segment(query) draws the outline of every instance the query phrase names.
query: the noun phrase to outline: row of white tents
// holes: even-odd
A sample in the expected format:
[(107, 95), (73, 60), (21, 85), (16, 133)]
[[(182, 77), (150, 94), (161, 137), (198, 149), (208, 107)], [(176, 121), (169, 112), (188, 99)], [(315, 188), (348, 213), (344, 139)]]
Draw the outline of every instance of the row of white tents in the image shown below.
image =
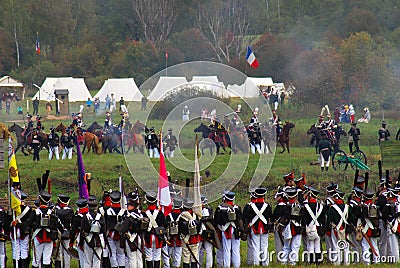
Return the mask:
[[(154, 88), (150, 90), (147, 97), (149, 101), (155, 101), (164, 99), (168, 94), (190, 87), (202, 90), (208, 90), (219, 96), (226, 97), (233, 97), (256, 98), (259, 96), (261, 90), (275, 85), (271, 77), (248, 77), (242, 85), (231, 85), (225, 86), (224, 83), (219, 81), (217, 76), (193, 76), (192, 81), (187, 81), (186, 77), (182, 77), (160, 76)], [(63, 77), (47, 77), (33, 98), (38, 98), (39, 100), (52, 101), (55, 99), (54, 90), (67, 89), (69, 93), (69, 102), (84, 101), (97, 98), (103, 103), (107, 95), (113, 94), (114, 98), (118, 101), (122, 96), (125, 101), (141, 101), (143, 96), (133, 78), (119, 78), (107, 79), (103, 85), (95, 96), (91, 96), (83, 78)]]

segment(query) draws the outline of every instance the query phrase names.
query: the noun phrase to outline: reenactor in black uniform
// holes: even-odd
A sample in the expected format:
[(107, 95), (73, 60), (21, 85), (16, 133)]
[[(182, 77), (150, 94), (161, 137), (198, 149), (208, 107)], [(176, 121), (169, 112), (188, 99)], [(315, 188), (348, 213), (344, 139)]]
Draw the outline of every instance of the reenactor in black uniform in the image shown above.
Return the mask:
[(298, 201), (302, 206), (304, 202), (306, 200), (308, 200), (304, 197), (308, 195), (308, 187), (306, 184), (305, 174), (303, 174), (299, 177), (294, 179), (295, 187), (298, 192)]
[(74, 251), (75, 240), (76, 241), (77, 249), (79, 257), (80, 267), (82, 268), (84, 267), (85, 259), (85, 255), (83, 250), (84, 242), (84, 235), (82, 234), (81, 225), (82, 220), (89, 211), (88, 203), (87, 199), (83, 198), (78, 198), (80, 199), (76, 200), (77, 209), (72, 220), (70, 236), (69, 251)]
[[(289, 215), (286, 213), (289, 213), (286, 206), (287, 202), (287, 197), (285, 193), (280, 187), (274, 197), (276, 201), (276, 205), (273, 211), (271, 222), (272, 221), (274, 225), (274, 245), (275, 251), (278, 255), (282, 250), (284, 241), (283, 236), (284, 227), (286, 226), (287, 222), (285, 215)], [(279, 263), (283, 261), (278, 259)]]
[(380, 235), (379, 222), (379, 218), (378, 207), (374, 204), (373, 200), (375, 195), (374, 191), (368, 189), (363, 192), (364, 201), (362, 205), (361, 213), (362, 217), (362, 231), (363, 237), (361, 242), (362, 250), (363, 261), (366, 265), (371, 263), (370, 256), (371, 256), (370, 249), (372, 252), (372, 259), (374, 263), (378, 263), (380, 261), (380, 257), (378, 245), (378, 239)]
[(296, 188), (287, 188), (285, 191), (288, 201), (285, 211), (284, 221), (282, 222), (284, 227), (283, 234), (283, 241), (284, 239), (283, 248), (283, 254), (281, 254), (282, 260), (281, 258), (282, 263), (294, 265), (298, 262), (298, 258), (297, 258), (301, 244), (302, 232), (301, 220), (303, 209), (301, 205), (298, 201), (298, 192)]
[(317, 200), (318, 196), (320, 192), (316, 189), (309, 187), (308, 191), (307, 200), (304, 204), (304, 208), (302, 216), (302, 226), (304, 226), (306, 231), (307, 241), (306, 249), (308, 253), (308, 257), (307, 261), (310, 263), (321, 263), (323, 259), (322, 257), (321, 242), (321, 238), (325, 233), (326, 227), (325, 223), (326, 209), (322, 203)]
[(121, 207), (121, 191), (113, 191), (110, 193), (111, 203), (111, 207), (106, 210), (104, 216), (107, 228), (107, 239), (110, 246), (111, 253), (110, 254), (110, 259), (111, 267), (118, 267), (125, 266), (125, 255), (124, 250), (125, 246), (124, 241), (121, 241), (121, 236), (115, 228), (116, 224), (121, 223), (126, 216), (126, 210)]
[(283, 175), (283, 178), (285, 182), (285, 184), (282, 189), (284, 191), (288, 188), (290, 188), (295, 187), (294, 178), (295, 178), (294, 176), (294, 172), (290, 172), (290, 173)]
[(180, 215), (182, 211), (182, 205), (183, 199), (176, 195), (173, 199), (172, 209), (171, 213), (166, 216), (166, 221), (168, 229), (168, 251), (169, 255), (172, 260), (172, 267), (181, 267), (182, 251), (182, 241), (179, 236), (178, 223)]
[(65, 133), (61, 136), (60, 141), (60, 142), (63, 147), (63, 154), (62, 158), (63, 160), (67, 158), (65, 157), (68, 157), (68, 159), (72, 159), (72, 153), (74, 145), (72, 137), (69, 128), (67, 128)]
[(41, 121), (41, 117), (42, 116), (38, 115), (36, 117), (36, 130), (37, 128), (38, 132), (41, 132), (44, 128)]
[(240, 206), (234, 204), (235, 194), (234, 192), (228, 192), (223, 195), (223, 202), (216, 209), (214, 216), (215, 225), (217, 226), (219, 230), (222, 234), (222, 247), (223, 256), (217, 256), (217, 257), (222, 257), (223, 261), (217, 260), (217, 263), (221, 263), (225, 267), (230, 267), (232, 263), (234, 268), (240, 267), (240, 240), (242, 236), (244, 230), (242, 218), (242, 212)]
[[(332, 249), (328, 249), (328, 254), (332, 254), (331, 250), (333, 249), (335, 264), (339, 264), (343, 262), (348, 265), (350, 261), (349, 258), (349, 247), (347, 246), (342, 247), (343, 243), (347, 243), (346, 238), (348, 234), (353, 232), (350, 227), (350, 223), (354, 221), (352, 211), (347, 203), (345, 205), (344, 198), (344, 194), (341, 190), (336, 190), (333, 196), (335, 203), (331, 205), (328, 209), (327, 214), (327, 228), (331, 228)], [(342, 249), (345, 252), (342, 255)], [(343, 260), (342, 256), (346, 257)], [(341, 241), (341, 243), (338, 242)]]
[[(166, 220), (164, 214), (158, 209), (156, 204), (157, 200), (155, 197), (158, 194), (151, 192), (146, 194), (145, 198), (147, 202), (148, 206), (146, 210), (142, 212), (143, 217), (149, 219), (149, 225), (144, 235), (145, 243), (146, 267), (151, 268), (160, 268), (161, 256), (162, 252), (162, 248), (165, 242), (166, 224)], [(166, 254), (165, 252), (162, 254)]]
[(27, 146), (28, 144), (28, 140), (30, 135), (32, 135), (32, 132), (34, 128), (34, 122), (32, 120), (32, 115), (28, 114), (27, 115), (27, 124), (25, 128), (24, 135), (24, 146)]
[(379, 218), (379, 229), (381, 230), (380, 234), (379, 243), (378, 241), (379, 252), (381, 256), (388, 256), (388, 246), (389, 248), (388, 238), (387, 221), (386, 223), (383, 219), (383, 210), (386, 206), (387, 202), (387, 198), (388, 190), (390, 187), (392, 183), (391, 179), (389, 176), (388, 178), (384, 177), (385, 178), (380, 178), (379, 190), (376, 194), (376, 205), (378, 206)]
[(388, 129), (386, 129), (386, 125), (387, 125), (385, 121), (382, 122), (382, 127), (378, 130), (379, 142), (380, 144), (382, 141), (389, 140), (390, 136), (390, 133)]
[(33, 223), (33, 232), (32, 237), (34, 250), (33, 263), (39, 264), (43, 263), (41, 267), (46, 268), (50, 268), (52, 261), (52, 254), (54, 243), (53, 243), (58, 237), (58, 231), (63, 232), (64, 228), (60, 220), (56, 216), (53, 210), (49, 207), (49, 203), (51, 199), (51, 194), (43, 190), (39, 193), (39, 206), (31, 216)]
[(84, 267), (87, 268), (91, 267), (100, 268), (101, 266), (102, 251), (106, 246), (106, 228), (104, 219), (97, 209), (98, 203), (95, 199), (88, 200), (89, 212), (84, 214), (83, 218), (81, 222), (81, 234), (83, 241), (83, 250), (85, 258), (84, 263)]
[(389, 257), (394, 258), (394, 262), (400, 262), (399, 255), (399, 242), (400, 226), (399, 217), (400, 215), (398, 197), (395, 190), (389, 187), (387, 194), (387, 201), (386, 205), (382, 209), (382, 219), (386, 225), (387, 233), (387, 241), (388, 245), (387, 250), (387, 255), (383, 255), (381, 252), (382, 259), (385, 256), (387, 259)]
[(151, 127), (149, 131), (150, 131), (150, 133), (146, 135), (146, 142), (147, 148), (149, 152), (149, 157), (152, 158), (159, 158), (159, 139), (157, 135), (156, 136), (154, 127)]
[(250, 203), (246, 204), (243, 210), (243, 217), (244, 225), (250, 229), (248, 234), (250, 237), (254, 252), (253, 253), (253, 265), (256, 266), (260, 265), (265, 266), (269, 265), (268, 246), (268, 235), (270, 227), (272, 214), (272, 209), (270, 205), (265, 201), (265, 195), (267, 191), (265, 188), (257, 188), (254, 192), (254, 197)]
[[(220, 241), (216, 230), (213, 224), (214, 219), (213, 218), (213, 212), (212, 208), (208, 205), (208, 201), (206, 197), (202, 195), (201, 197), (202, 207), (202, 216), (201, 221), (202, 225), (201, 240), (199, 247), (200, 247), (199, 254), (199, 261), (202, 267), (211, 268), (213, 265), (213, 247), (216, 247), (218, 249), (223, 248)], [(205, 255), (205, 264), (204, 261), (204, 253)]]
[(165, 149), (167, 149), (168, 147), (169, 153), (169, 155), (168, 156), (172, 158), (173, 156), (174, 158), (174, 152), (178, 144), (178, 142), (176, 136), (172, 133), (173, 129), (171, 127), (169, 130), (168, 128), (168, 133), (166, 136), (165, 140), (166, 144)]
[(70, 268), (70, 262), (71, 258), (68, 252), (67, 252), (69, 245), (71, 226), (72, 219), (74, 215), (73, 209), (69, 205), (70, 197), (65, 195), (58, 195), (58, 201), (54, 209), (57, 217), (59, 218), (61, 222), (64, 227), (64, 229), (61, 233), (60, 239), (58, 247), (59, 256), (55, 257), (57, 258), (56, 262), (60, 262), (60, 267)]
[(32, 136), (32, 141), (31, 146), (33, 150), (33, 161), (38, 160), (36, 161), (40, 161), (40, 155), (39, 155), (41, 147), (41, 138), (38, 133), (38, 130), (34, 128)]
[(192, 210), (193, 205), (195, 201), (188, 199), (184, 199), (182, 205), (182, 212), (180, 215), (178, 222), (179, 235), (182, 241), (182, 252), (183, 268), (197, 268), (199, 263), (199, 243), (201, 239), (200, 233), (201, 231), (201, 223), (198, 217)]
[(11, 219), (10, 217), (3, 208), (0, 208), (0, 267), (6, 267), (6, 242), (8, 235), (10, 227)]
[(121, 239), (125, 240), (126, 260), (126, 267), (143, 267), (143, 252), (142, 250), (144, 242), (143, 239), (143, 232), (147, 229), (149, 222), (144, 220), (145, 219), (138, 208), (139, 204), (139, 196), (137, 193), (133, 193), (128, 199), (127, 204), (127, 215), (121, 225), (119, 230), (118, 224), (116, 227), (121, 235)]
[(250, 143), (250, 146), (252, 154), (255, 154), (257, 149), (257, 153), (262, 154), (261, 145), (262, 136), (261, 135), (261, 131), (258, 123), (254, 123), (251, 128), (249, 127), (248, 135)]
[(49, 160), (51, 160), (54, 154), (57, 160), (59, 160), (59, 150), (60, 140), (59, 135), (55, 132), (54, 127), (51, 127), (50, 130), (50, 134), (48, 135), (49, 153)]
[(33, 210), (29, 206), (25, 204), (25, 199), (29, 196), (24, 192), (20, 190), (21, 204), (21, 212), (12, 223), (12, 226), (10, 230), (10, 237), (12, 244), (12, 257), (15, 268), (18, 260), (18, 267), (29, 267), (29, 244), (31, 231), (32, 221), (32, 216)]
[(363, 190), (355, 186), (352, 190), (351, 195), (350, 195), (348, 204), (353, 215), (353, 221), (348, 221), (348, 225), (349, 224), (355, 227), (355, 232), (350, 233), (349, 235), (349, 239), (351, 242), (352, 246), (357, 252), (361, 253), (362, 227), (362, 218), (361, 207)]
[(357, 151), (358, 149), (359, 151), (359, 144), (358, 144), (360, 137), (360, 130), (357, 126), (357, 123), (352, 121), (350, 131), (349, 129), (348, 133), (351, 137), (349, 139), (349, 149), (351, 154), (353, 151), (353, 143)]
[[(329, 207), (335, 203), (334, 200), (333, 195), (336, 191), (338, 189), (338, 185), (335, 183), (331, 183), (326, 187), (327, 197), (325, 200), (324, 205), (327, 212), (329, 208)], [(325, 231), (326, 229), (325, 237), (325, 241), (327, 250), (332, 250), (333, 248), (332, 240), (331, 235), (332, 235), (330, 226), (326, 226)], [(328, 262), (333, 262), (333, 260), (332, 256), (328, 255), (327, 258), (328, 258)]]

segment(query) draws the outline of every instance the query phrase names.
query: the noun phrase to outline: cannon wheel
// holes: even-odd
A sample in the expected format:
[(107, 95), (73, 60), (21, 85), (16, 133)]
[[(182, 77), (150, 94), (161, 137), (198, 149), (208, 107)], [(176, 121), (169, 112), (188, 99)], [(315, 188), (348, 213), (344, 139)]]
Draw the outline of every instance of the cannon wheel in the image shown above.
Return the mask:
[(347, 155), (343, 150), (339, 150), (335, 152), (332, 157), (332, 165), (335, 171), (336, 170), (346, 170), (348, 166), (348, 160)]

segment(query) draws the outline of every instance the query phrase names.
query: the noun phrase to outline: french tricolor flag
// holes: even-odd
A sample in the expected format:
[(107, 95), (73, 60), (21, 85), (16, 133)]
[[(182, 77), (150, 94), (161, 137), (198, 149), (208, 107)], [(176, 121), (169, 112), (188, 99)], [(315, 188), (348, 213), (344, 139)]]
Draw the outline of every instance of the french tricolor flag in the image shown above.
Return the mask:
[(254, 68), (254, 69), (258, 68), (259, 64), (258, 61), (255, 56), (250, 47), (251, 46), (247, 46), (247, 48), (246, 59), (250, 66)]

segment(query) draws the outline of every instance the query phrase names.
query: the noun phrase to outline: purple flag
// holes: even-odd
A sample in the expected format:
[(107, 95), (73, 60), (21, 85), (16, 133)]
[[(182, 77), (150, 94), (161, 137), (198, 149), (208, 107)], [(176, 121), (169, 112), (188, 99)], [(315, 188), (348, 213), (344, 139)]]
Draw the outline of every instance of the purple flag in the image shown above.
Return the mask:
[(89, 197), (86, 180), (85, 175), (85, 170), (82, 155), (79, 143), (76, 138), (77, 155), (78, 175), (78, 185), (79, 197), (87, 199), (89, 199)]

